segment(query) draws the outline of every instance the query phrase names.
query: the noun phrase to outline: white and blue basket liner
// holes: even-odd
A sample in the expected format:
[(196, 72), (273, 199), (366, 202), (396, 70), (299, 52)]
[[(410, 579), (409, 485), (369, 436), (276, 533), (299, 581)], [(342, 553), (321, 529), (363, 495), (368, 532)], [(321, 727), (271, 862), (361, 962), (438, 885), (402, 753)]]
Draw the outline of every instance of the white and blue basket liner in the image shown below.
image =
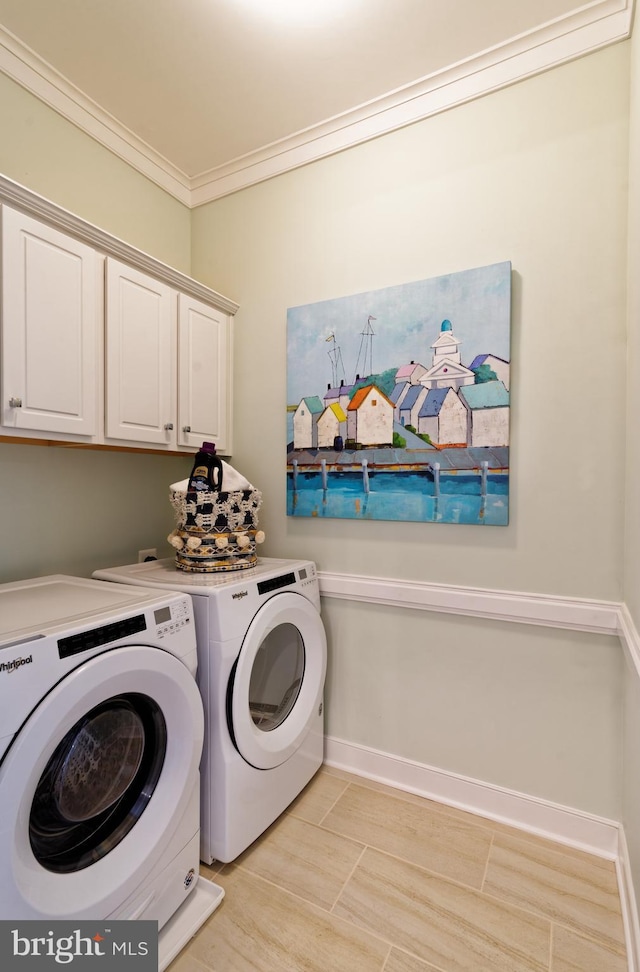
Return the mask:
[(176, 565), (182, 570), (200, 572), (235, 570), (254, 566), (257, 562), (256, 545), (264, 540), (264, 533), (258, 529), (258, 511), (262, 502), (262, 493), (253, 488), (234, 491), (213, 491), (205, 490), (190, 494), (188, 500), (186, 491), (170, 489), (170, 500), (175, 513), (176, 529), (167, 538), (176, 551)]

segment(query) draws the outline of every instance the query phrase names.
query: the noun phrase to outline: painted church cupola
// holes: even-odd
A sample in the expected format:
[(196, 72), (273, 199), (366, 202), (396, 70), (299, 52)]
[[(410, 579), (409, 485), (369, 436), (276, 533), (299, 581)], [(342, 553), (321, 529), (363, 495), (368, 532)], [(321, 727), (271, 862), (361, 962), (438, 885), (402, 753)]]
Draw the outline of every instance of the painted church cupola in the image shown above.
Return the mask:
[(474, 373), (462, 364), (460, 346), (462, 342), (454, 336), (452, 322), (448, 319), (444, 319), (441, 324), (439, 336), (431, 346), (433, 352), (431, 368), (418, 380), (428, 389), (437, 389), (449, 387), (457, 392), (460, 387), (475, 383), (475, 377)]

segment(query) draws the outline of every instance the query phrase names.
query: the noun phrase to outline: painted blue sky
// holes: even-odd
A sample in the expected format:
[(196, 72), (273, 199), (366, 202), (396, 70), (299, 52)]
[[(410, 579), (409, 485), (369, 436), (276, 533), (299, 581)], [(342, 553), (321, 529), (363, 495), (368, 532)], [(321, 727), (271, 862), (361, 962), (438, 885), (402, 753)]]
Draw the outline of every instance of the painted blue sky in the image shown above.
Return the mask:
[(462, 343), (460, 347), (462, 363), (468, 366), (476, 355), (488, 352), (510, 361), (511, 262), (504, 262), (467, 270), (360, 294), (289, 308), (287, 312), (287, 404), (297, 404), (303, 396), (317, 395), (321, 398), (333, 379), (332, 362), (328, 352), (335, 346), (327, 338), (334, 333), (344, 366), (344, 375), (338, 374), (348, 384), (353, 382), (357, 369), (362, 377), (369, 372), (369, 355), (363, 368), (363, 352), (366, 344), (361, 337), (369, 316), (374, 316), (371, 360), (373, 373), (400, 367), (413, 360), (428, 368), (433, 363), (431, 345), (438, 337), (443, 319), (451, 320), (453, 333)]

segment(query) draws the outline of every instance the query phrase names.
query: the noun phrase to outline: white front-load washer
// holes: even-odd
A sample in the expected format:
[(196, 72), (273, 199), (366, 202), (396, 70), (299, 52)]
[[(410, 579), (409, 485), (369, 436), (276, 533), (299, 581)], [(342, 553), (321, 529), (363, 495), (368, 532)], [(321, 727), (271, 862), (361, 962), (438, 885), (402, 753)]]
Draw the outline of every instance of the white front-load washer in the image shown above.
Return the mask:
[(55, 575), (0, 585), (0, 919), (148, 919), (158, 921), (160, 969), (164, 968), (220, 901), (223, 889), (199, 878), (199, 771), (204, 729), (203, 707), (196, 682), (197, 657), (192, 603), (186, 594), (149, 591), (64, 575)]
[(198, 681), (205, 709), (205, 737), (201, 770), (201, 860), (233, 861), (288, 807), (322, 765), (324, 751), (323, 696), (327, 656), (326, 637), (320, 614), (319, 586), (314, 562), (261, 558), (255, 567), (238, 572), (200, 574), (178, 570), (173, 558), (95, 571), (94, 577), (125, 583), (189, 592), (193, 600), (198, 644)]

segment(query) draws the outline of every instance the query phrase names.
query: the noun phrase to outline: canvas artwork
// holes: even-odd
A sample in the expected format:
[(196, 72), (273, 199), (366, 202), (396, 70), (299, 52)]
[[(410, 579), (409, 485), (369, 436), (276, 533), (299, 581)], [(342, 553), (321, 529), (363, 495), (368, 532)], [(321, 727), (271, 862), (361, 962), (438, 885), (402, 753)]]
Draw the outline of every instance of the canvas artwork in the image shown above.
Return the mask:
[(292, 516), (501, 525), (509, 524), (509, 445), (511, 266), (508, 261), (378, 290), (291, 308), (287, 311), (287, 514)]

